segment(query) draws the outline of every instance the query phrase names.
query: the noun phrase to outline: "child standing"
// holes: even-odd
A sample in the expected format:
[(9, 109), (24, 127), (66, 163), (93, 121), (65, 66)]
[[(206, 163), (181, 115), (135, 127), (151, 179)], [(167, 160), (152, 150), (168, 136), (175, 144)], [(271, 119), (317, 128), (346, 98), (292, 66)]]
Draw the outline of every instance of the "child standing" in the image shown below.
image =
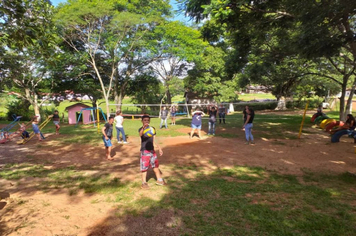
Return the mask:
[(52, 115), (53, 122), (56, 128), (56, 135), (60, 134), (59, 133), (60, 125), (59, 126), (60, 122), (60, 118), (57, 110), (55, 110), (53, 116)]
[[(124, 119), (121, 111), (117, 111), (115, 116), (114, 121), (116, 125), (117, 137), (118, 143), (128, 144), (123, 126)], [(120, 133), (122, 134), (122, 138), (123, 142), (120, 141)]]
[(168, 111), (165, 106), (164, 106), (162, 110), (161, 111), (161, 115), (160, 113), (161, 118), (160, 129), (162, 128), (163, 122), (165, 123), (165, 127), (167, 130), (168, 126), (167, 125)]
[(205, 114), (198, 108), (196, 111), (192, 112), (192, 120), (191, 125), (192, 129), (190, 134), (190, 138), (192, 138), (195, 131), (196, 130), (198, 130), (198, 136), (200, 140), (201, 138), (201, 132), (202, 118)]
[(170, 113), (172, 122), (171, 125), (175, 125), (175, 122), (177, 110), (176, 105), (172, 105)]
[[(140, 153), (141, 151), (140, 164), (140, 168), (142, 175), (142, 183), (141, 188), (144, 189), (149, 189), (149, 185), (146, 181), (147, 174), (147, 170), (151, 167), (152, 167), (155, 174), (156, 174), (157, 180), (156, 184), (159, 185), (166, 185), (166, 183), (163, 179), (161, 175), (161, 173), (159, 169), (159, 164), (156, 152), (155, 151), (154, 146), (155, 144), (161, 157), (163, 154), (163, 152), (159, 145), (155, 143), (155, 134), (150, 137), (146, 137), (144, 134), (144, 130), (148, 127), (149, 127), (150, 122), (150, 118), (148, 115), (144, 115), (143, 117), (142, 115), (142, 127), (138, 130), (141, 140), (141, 146)], [(155, 131), (154, 127), (150, 127), (153, 128)]]
[(246, 111), (247, 117), (245, 122), (243, 126), (243, 127), (245, 130), (245, 134), (246, 140), (245, 144), (254, 144), (254, 139), (252, 133), (253, 122), (255, 114), (252, 108), (246, 107)]
[(215, 128), (217, 113), (216, 107), (215, 106), (211, 106), (213, 107), (210, 107), (209, 112), (209, 122), (208, 135), (215, 135)]
[(110, 155), (112, 147), (111, 139), (112, 137), (113, 131), (113, 127), (114, 117), (112, 116), (110, 116), (108, 122), (109, 123), (106, 123), (102, 129), (103, 139), (106, 151), (106, 159), (109, 160), (115, 160)]

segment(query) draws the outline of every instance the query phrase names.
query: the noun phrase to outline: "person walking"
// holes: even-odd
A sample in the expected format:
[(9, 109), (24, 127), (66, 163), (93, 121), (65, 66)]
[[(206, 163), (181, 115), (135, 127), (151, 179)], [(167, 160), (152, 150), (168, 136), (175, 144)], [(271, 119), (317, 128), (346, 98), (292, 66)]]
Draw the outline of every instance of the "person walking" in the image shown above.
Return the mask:
[(247, 117), (245, 122), (243, 126), (243, 127), (245, 130), (245, 134), (246, 140), (245, 144), (255, 144), (254, 139), (252, 133), (253, 122), (255, 114), (253, 110), (253, 109), (246, 107), (246, 111)]
[[(127, 144), (128, 144), (127, 139), (126, 141), (126, 136), (123, 125), (124, 121), (124, 116), (123, 118), (122, 113), (121, 111), (117, 111), (114, 120), (115, 126), (117, 133), (117, 139), (118, 143)], [(122, 142), (120, 139), (120, 132), (122, 136)]]

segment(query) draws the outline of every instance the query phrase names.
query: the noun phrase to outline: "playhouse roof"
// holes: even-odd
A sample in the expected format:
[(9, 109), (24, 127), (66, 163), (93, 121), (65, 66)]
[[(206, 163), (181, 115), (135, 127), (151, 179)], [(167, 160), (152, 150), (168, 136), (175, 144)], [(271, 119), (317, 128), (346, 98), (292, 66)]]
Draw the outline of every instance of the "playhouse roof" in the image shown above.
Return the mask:
[(70, 106), (68, 106), (64, 109), (67, 111), (74, 107), (81, 106), (79, 107), (87, 108), (92, 107), (82, 103), (77, 103)]

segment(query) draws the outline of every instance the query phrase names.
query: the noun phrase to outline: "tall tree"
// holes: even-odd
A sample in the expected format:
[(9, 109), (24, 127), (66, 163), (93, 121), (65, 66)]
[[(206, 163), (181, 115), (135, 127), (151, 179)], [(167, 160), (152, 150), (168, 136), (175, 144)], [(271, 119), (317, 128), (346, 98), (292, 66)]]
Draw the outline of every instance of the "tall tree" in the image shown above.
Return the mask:
[(193, 65), (194, 60), (201, 55), (204, 50), (208, 45), (207, 43), (203, 41), (199, 31), (186, 26), (182, 23), (177, 21), (167, 22), (158, 26), (155, 31), (156, 35), (159, 39), (155, 48), (160, 58), (151, 63), (150, 67), (157, 75), (164, 84), (166, 91), (165, 90), (166, 103), (171, 105), (171, 91), (170, 93), (171, 80), (176, 77), (182, 77), (187, 75), (187, 72)]
[[(62, 32), (63, 38), (77, 53), (81, 53), (83, 57), (91, 66), (95, 72), (97, 78), (98, 78), (106, 105), (107, 114), (109, 115), (109, 98), (113, 88), (113, 84), (118, 73), (119, 66), (124, 64), (127, 57), (132, 54), (142, 38), (150, 29), (152, 23), (161, 20), (154, 9), (150, 14), (143, 14), (140, 12), (136, 13), (138, 3), (134, 6), (128, 1), (109, 0), (105, 1), (95, 0), (75, 0), (65, 4), (60, 5), (56, 17), (58, 25), (62, 28)], [(98, 60), (104, 61), (110, 66), (110, 70), (106, 71), (100, 71), (98, 67)], [(143, 1), (141, 10), (146, 10), (151, 7), (150, 2), (154, 6), (158, 5), (157, 1)], [(103, 76), (109, 77), (108, 83), (105, 83)], [(84, 47), (84, 52), (78, 47)]]
[(19, 89), (21, 97), (28, 101), (33, 107), (35, 114), (40, 117), (40, 107), (43, 102), (39, 100), (39, 92), (42, 90), (47, 90), (50, 83), (50, 79), (46, 67), (51, 61), (51, 56), (56, 52), (54, 27), (51, 20), (52, 16), (53, 8), (49, 2), (45, 0), (27, 0), (21, 1), (15, 0), (13, 1), (1, 1), (0, 6), (0, 14), (1, 18), (0, 22), (1, 42), (2, 49), (0, 50), (1, 56), (1, 73), (4, 79)]
[[(266, 0), (260, 1), (252, 1), (236, 0), (232, 1), (206, 0), (192, 0), (190, 1), (182, 0), (183, 8), (188, 12), (186, 13), (199, 21), (207, 17), (226, 29), (229, 34), (234, 55), (231, 59), (239, 66), (229, 68), (231, 73), (240, 73), (239, 69), (248, 62), (248, 57), (253, 47), (267, 44), (271, 38), (271, 36), (276, 38), (283, 56), (293, 56), (297, 55), (303, 58), (315, 60), (321, 58), (332, 59), (331, 65), (336, 69), (343, 78), (343, 82), (341, 88), (343, 94), (340, 100), (340, 118), (342, 119), (347, 111), (344, 101), (345, 92), (351, 78), (355, 76), (356, 50), (356, 42), (354, 38), (356, 26), (355, 20), (356, 14), (356, 2), (352, 0), (332, 1), (289, 0), (283, 1)], [(346, 50), (348, 59), (344, 61), (340, 60), (336, 60), (344, 65), (338, 64), (331, 58), (342, 57), (341, 52)], [(348, 69), (340, 71), (340, 67)]]

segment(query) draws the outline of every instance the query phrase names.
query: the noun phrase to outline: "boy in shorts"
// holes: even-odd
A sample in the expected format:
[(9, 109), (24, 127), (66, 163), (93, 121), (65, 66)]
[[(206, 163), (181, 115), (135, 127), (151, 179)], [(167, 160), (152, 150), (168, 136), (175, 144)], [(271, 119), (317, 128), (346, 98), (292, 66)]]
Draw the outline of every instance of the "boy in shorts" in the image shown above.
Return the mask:
[(106, 151), (106, 156), (107, 160), (115, 160), (110, 155), (112, 147), (111, 139), (112, 137), (113, 131), (113, 127), (114, 117), (112, 116), (110, 116), (108, 122), (109, 123), (106, 123), (102, 129), (103, 139)]
[(140, 168), (142, 175), (142, 184), (141, 188), (144, 189), (149, 189), (149, 185), (146, 181), (147, 174), (147, 170), (151, 167), (152, 167), (157, 179), (156, 185), (166, 185), (166, 183), (163, 179), (161, 175), (161, 173), (159, 169), (159, 164), (158, 160), (157, 155), (154, 149), (154, 144), (158, 148), (160, 156), (162, 156), (163, 152), (161, 148), (155, 142), (155, 134), (151, 137), (146, 137), (143, 133), (144, 130), (148, 127), (149, 127), (150, 121), (150, 117), (147, 115), (143, 115), (142, 118), (142, 126), (138, 131), (141, 138), (141, 147), (140, 151), (141, 153), (140, 164)]

